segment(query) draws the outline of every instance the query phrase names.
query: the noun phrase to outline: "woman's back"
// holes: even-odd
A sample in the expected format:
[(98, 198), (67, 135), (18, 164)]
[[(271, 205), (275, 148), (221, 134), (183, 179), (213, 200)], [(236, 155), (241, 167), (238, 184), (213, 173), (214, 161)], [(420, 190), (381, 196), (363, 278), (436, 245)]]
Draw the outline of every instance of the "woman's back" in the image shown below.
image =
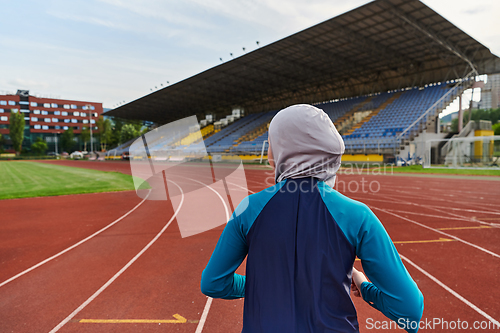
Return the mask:
[(355, 309), (350, 297), (351, 273), (355, 257), (355, 250), (329, 212), (323, 200), (317, 185), (318, 181), (312, 178), (287, 179), (266, 204), (251, 226), (246, 236), (248, 247), (246, 274), (244, 324), (243, 332), (356, 332), (358, 328)]

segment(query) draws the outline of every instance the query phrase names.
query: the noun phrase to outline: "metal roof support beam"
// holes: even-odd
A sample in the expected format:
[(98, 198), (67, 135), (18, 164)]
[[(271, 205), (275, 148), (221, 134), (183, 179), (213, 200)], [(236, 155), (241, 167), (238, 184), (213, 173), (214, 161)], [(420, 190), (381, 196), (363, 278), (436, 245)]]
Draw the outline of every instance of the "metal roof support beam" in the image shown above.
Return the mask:
[(388, 0), (384, 0), (384, 3), (390, 7), (390, 11), (397, 17), (409, 24), (434, 41), (451, 52), (464, 61), (469, 65), (473, 72), (477, 74), (476, 68), (472, 62), (468, 57), (455, 47), (448, 42), (443, 38), (436, 32), (432, 31), (432, 29), (409, 17), (403, 13), (397, 8), (391, 4)]

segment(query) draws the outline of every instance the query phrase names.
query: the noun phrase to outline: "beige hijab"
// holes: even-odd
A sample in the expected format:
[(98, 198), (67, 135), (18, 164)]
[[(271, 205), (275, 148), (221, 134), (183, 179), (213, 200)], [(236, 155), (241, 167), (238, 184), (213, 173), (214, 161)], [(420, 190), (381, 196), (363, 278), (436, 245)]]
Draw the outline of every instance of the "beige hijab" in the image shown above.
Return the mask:
[(276, 183), (288, 178), (296, 178), (313, 177), (326, 182), (329, 186), (334, 187), (336, 174), (341, 165), (341, 157), (345, 149), (343, 140), (329, 117), (323, 110), (307, 104), (298, 104), (286, 108), (277, 113), (270, 123), (269, 130), (269, 138), (275, 166), (275, 179)]

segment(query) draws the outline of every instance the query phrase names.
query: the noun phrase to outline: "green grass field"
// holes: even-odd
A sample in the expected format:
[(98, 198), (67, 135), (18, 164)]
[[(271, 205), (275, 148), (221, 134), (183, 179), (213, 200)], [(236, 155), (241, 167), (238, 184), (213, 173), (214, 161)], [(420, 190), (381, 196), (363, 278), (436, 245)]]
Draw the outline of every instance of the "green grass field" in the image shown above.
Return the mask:
[(473, 175), (496, 176), (500, 176), (500, 170), (496, 170), (468, 169), (462, 169), (440, 168), (424, 168), (418, 164), (413, 166), (397, 167), (393, 167), (391, 171), (395, 173), (411, 173), (434, 174), (443, 174), (466, 175)]
[(117, 191), (134, 190), (132, 176), (116, 172), (106, 172), (81, 168), (77, 168), (34, 162), (15, 162), (0, 162), (0, 199), (7, 199), (46, 196)]

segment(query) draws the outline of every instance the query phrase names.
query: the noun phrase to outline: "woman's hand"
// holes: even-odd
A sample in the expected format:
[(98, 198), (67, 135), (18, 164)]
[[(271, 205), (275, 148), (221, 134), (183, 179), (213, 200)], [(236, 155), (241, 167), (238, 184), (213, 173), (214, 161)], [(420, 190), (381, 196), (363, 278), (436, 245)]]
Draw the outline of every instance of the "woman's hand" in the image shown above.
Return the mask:
[(352, 290), (354, 296), (357, 297), (361, 297), (361, 291), (360, 293), (361, 288), (361, 284), (364, 282), (369, 282), (364, 274), (353, 267), (352, 279), (351, 286), (351, 292)]

